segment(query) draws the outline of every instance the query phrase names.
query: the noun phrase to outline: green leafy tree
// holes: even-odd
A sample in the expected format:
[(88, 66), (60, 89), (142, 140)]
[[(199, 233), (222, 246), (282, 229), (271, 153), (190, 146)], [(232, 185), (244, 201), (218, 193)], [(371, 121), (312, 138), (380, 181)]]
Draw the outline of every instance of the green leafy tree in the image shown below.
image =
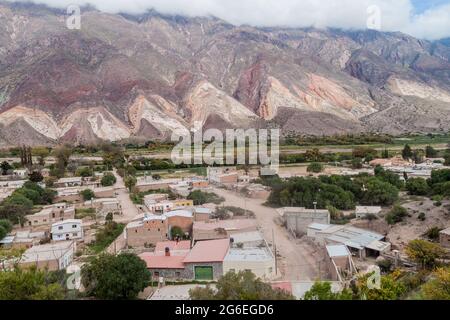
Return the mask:
[(88, 294), (100, 299), (113, 300), (129, 300), (136, 299), (139, 293), (145, 289), (149, 285), (151, 278), (151, 274), (148, 270), (145, 262), (135, 255), (127, 253), (123, 253), (116, 256), (107, 254), (103, 254), (95, 258), (90, 262), (82, 267), (82, 282)]
[(352, 161), (352, 168), (355, 169), (361, 169), (363, 167), (363, 163), (361, 158), (354, 158)]
[(317, 162), (313, 162), (307, 167), (307, 171), (310, 172), (315, 173), (319, 173), (323, 171), (324, 169), (323, 165), (322, 164)]
[(436, 158), (437, 156), (437, 151), (431, 146), (427, 146), (425, 150), (425, 154), (427, 158)]
[(0, 300), (62, 300), (64, 297), (64, 290), (59, 283), (49, 283), (48, 278), (48, 272), (39, 271), (34, 268), (27, 270), (17, 268), (12, 271), (6, 271), (0, 272)]
[(128, 189), (131, 192), (136, 185), (137, 183), (137, 179), (135, 177), (131, 176), (127, 176), (124, 180), (125, 185)]
[(408, 144), (406, 144), (402, 152), (402, 155), (403, 159), (408, 160), (412, 159), (413, 155), (413, 152), (411, 148)]
[(406, 287), (399, 279), (400, 274), (397, 272), (393, 272), (392, 274), (381, 276), (379, 289), (373, 288), (369, 288), (368, 285), (369, 281), (368, 280), (372, 274), (368, 274), (358, 279), (356, 285), (354, 289), (354, 294), (360, 298), (358, 299), (371, 300), (400, 300), (407, 291)]
[(86, 190), (82, 190), (80, 193), (84, 201), (89, 201), (95, 198), (95, 192), (90, 189), (84, 189)]
[(425, 196), (430, 192), (430, 188), (426, 180), (422, 178), (411, 178), (407, 180), (406, 184), (406, 188), (407, 190), (410, 195)]
[(56, 159), (56, 173), (59, 178), (64, 177), (65, 171), (69, 163), (73, 150), (71, 147), (67, 146), (61, 146), (54, 149), (53, 153)]
[(333, 292), (332, 287), (330, 282), (315, 282), (311, 289), (306, 292), (304, 296), (304, 300), (323, 300), (327, 301), (334, 300), (352, 300), (353, 298), (352, 293), (347, 289), (345, 289), (341, 292)]
[(38, 183), (43, 181), (44, 179), (44, 178), (41, 173), (37, 171), (33, 171), (29, 176), (29, 180), (32, 182)]
[(391, 184), (387, 182), (382, 181), (376, 178), (369, 178), (366, 185), (366, 190), (364, 193), (362, 201), (364, 204), (371, 205), (392, 205), (398, 199), (399, 191), (396, 187)]
[(404, 208), (402, 206), (396, 205), (386, 216), (385, 218), (388, 224), (393, 225), (402, 221), (407, 215), (408, 217), (408, 211)]
[(6, 161), (5, 161), (1, 163), (0, 167), (2, 171), (2, 175), (7, 175), (9, 171), (13, 169), (13, 167)]
[(255, 276), (252, 272), (248, 271), (236, 273), (231, 271), (220, 278), (216, 286), (216, 290), (211, 289), (208, 285), (205, 289), (200, 287), (190, 290), (189, 294), (192, 300), (294, 300), (294, 297), (288, 292), (278, 289), (273, 289), (269, 284), (265, 283)]
[(171, 228), (171, 239), (175, 239), (177, 238), (182, 239), (186, 236), (185, 235), (181, 228), (176, 226), (175, 226)]
[(422, 286), (421, 291), (421, 295), (423, 299), (428, 300), (450, 300), (450, 267), (446, 266), (448, 267), (440, 268), (434, 271), (432, 275), (432, 279)]
[(117, 181), (116, 177), (112, 173), (108, 172), (109, 173), (105, 173), (101, 180), (101, 182), (102, 186), (106, 187), (109, 186), (113, 186)]
[(92, 177), (94, 173), (92, 169), (88, 167), (82, 167), (76, 171), (76, 175), (79, 176), (86, 178), (91, 177)]
[(442, 258), (445, 254), (445, 250), (439, 245), (425, 240), (417, 239), (409, 242), (405, 250), (405, 251), (409, 258), (418, 263), (424, 268), (433, 268), (436, 264), (436, 260)]

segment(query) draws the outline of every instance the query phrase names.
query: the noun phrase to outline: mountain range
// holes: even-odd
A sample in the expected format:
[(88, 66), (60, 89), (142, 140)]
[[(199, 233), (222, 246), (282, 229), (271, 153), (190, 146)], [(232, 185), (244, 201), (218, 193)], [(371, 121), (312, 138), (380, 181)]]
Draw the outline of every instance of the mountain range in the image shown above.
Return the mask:
[(0, 147), (22, 144), (47, 145), (65, 142), (85, 144), (106, 140), (117, 141), (132, 139), (169, 139), (172, 132), (183, 132), (198, 120), (206, 128), (240, 128), (259, 127), (280, 128), (284, 134), (325, 135), (362, 132), (398, 134), (407, 133), (447, 132), (450, 128), (450, 45), (448, 40), (430, 42), (399, 33), (384, 33), (373, 30), (351, 31), (328, 29), (259, 28), (248, 26), (235, 26), (214, 17), (192, 18), (162, 15), (152, 10), (142, 15), (110, 14), (87, 8), (82, 9), (81, 30), (68, 30), (65, 12), (38, 5), (0, 2)]

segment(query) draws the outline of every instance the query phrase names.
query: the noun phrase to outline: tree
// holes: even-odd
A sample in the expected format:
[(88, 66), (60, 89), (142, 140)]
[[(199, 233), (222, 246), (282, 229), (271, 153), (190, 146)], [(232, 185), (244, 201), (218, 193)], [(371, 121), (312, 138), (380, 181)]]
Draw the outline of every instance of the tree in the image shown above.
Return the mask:
[(263, 282), (250, 271), (243, 271), (236, 273), (232, 271), (221, 277), (217, 283), (215, 291), (208, 286), (205, 288), (196, 288), (189, 291), (190, 298), (193, 300), (292, 300), (295, 298), (289, 293), (279, 289), (274, 289), (268, 284)]
[(305, 152), (305, 157), (307, 161), (317, 162), (322, 160), (322, 155), (319, 149), (317, 148), (315, 148), (311, 150), (307, 150), (306, 154)]
[(105, 173), (101, 180), (101, 185), (105, 187), (109, 186), (113, 186), (117, 181), (116, 177), (112, 173), (108, 172), (109, 173)]
[(4, 176), (7, 175), (9, 171), (13, 169), (13, 167), (6, 161), (5, 161), (1, 163), (0, 167), (2, 171), (2, 175)]
[(446, 152), (444, 156), (444, 161), (445, 159), (444, 164), (446, 166), (450, 166), (450, 149), (448, 150), (446, 150)]
[(38, 157), (38, 159), (39, 165), (44, 166), (45, 166), (45, 161), (46, 157), (48, 157), (50, 153), (50, 151), (48, 148), (44, 147), (36, 147), (32, 149), (32, 154)]
[(352, 293), (347, 289), (345, 289), (341, 292), (332, 292), (331, 282), (315, 282), (311, 289), (304, 294), (304, 300), (323, 300), (327, 301), (334, 300), (352, 300)]
[(427, 146), (425, 150), (425, 154), (427, 158), (436, 158), (437, 156), (437, 151), (431, 146)]
[(84, 201), (89, 201), (95, 198), (95, 193), (90, 189), (84, 189), (86, 190), (82, 190), (80, 193)]
[(56, 164), (57, 176), (60, 178), (64, 176), (67, 165), (68, 167), (69, 161), (73, 151), (71, 147), (65, 146), (60, 146), (54, 150), (54, 155), (56, 158)]
[(428, 184), (426, 180), (422, 178), (412, 178), (407, 180), (406, 184), (406, 188), (408, 192), (410, 195), (425, 196), (430, 192), (430, 189)]
[(439, 268), (435, 271), (434, 271), (432, 275), (432, 279), (422, 286), (421, 291), (421, 296), (426, 300), (450, 300), (450, 267), (443, 268)]
[(180, 227), (175, 226), (171, 228), (171, 239), (173, 240), (179, 238), (179, 239), (183, 239), (185, 236), (185, 234), (184, 233)]
[(36, 183), (41, 182), (45, 179), (44, 178), (41, 173), (37, 171), (33, 171), (29, 176), (29, 180)]
[(8, 233), (12, 231), (13, 226), (11, 222), (9, 220), (3, 219), (5, 220), (0, 220), (0, 240), (4, 238)]
[(402, 155), (403, 159), (408, 160), (409, 160), (413, 157), (413, 153), (411, 147), (407, 144), (406, 144), (402, 152)]
[(105, 221), (109, 222), (114, 220), (114, 214), (111, 212), (110, 212), (106, 215), (105, 220)]
[(433, 268), (436, 264), (436, 260), (442, 258), (445, 254), (445, 250), (439, 245), (425, 240), (417, 239), (409, 242), (405, 250), (405, 251), (409, 258), (416, 262), (421, 264), (422, 268)]
[(360, 298), (358, 299), (377, 300), (397, 300), (401, 298), (407, 291), (406, 287), (399, 279), (401, 274), (397, 272), (393, 272), (392, 274), (381, 276), (379, 289), (373, 288), (368, 288), (368, 279), (372, 274), (370, 273), (363, 276), (358, 279), (354, 288), (354, 294)]
[(363, 198), (361, 202), (368, 205), (391, 205), (398, 199), (399, 191), (397, 188), (389, 183), (380, 180), (376, 178), (371, 178), (367, 181), (366, 190), (364, 193)]
[(414, 150), (413, 152), (412, 159), (414, 163), (419, 164), (424, 162), (424, 158), (425, 152), (422, 150)]
[(323, 165), (322, 164), (317, 162), (313, 162), (307, 167), (307, 171), (309, 172), (318, 173), (322, 172), (324, 169)]
[(0, 300), (62, 300), (64, 297), (64, 290), (60, 284), (49, 282), (48, 272), (39, 271), (35, 268), (31, 268), (30, 270), (23, 270), (19, 268), (16, 268), (12, 271), (8, 271), (0, 272)]
[(137, 183), (137, 179), (135, 177), (131, 176), (127, 176), (124, 181), (125, 185), (128, 189), (131, 192), (134, 187), (135, 187)]
[(94, 173), (92, 169), (88, 167), (81, 167), (83, 168), (79, 168), (76, 172), (76, 175), (79, 176), (86, 178), (91, 177), (92, 177)]
[(136, 299), (139, 293), (148, 286), (151, 279), (151, 274), (148, 270), (145, 262), (135, 255), (127, 253), (122, 253), (117, 256), (107, 254), (103, 254), (95, 258), (89, 263), (83, 266), (81, 271), (82, 277), (82, 282), (88, 294), (100, 299), (113, 300), (127, 300)]
[(396, 205), (386, 216), (385, 218), (388, 224), (393, 225), (402, 221), (408, 215), (408, 211), (404, 208), (398, 205)]
[(363, 166), (362, 159), (360, 158), (356, 158), (352, 159), (352, 168), (355, 169), (361, 169)]

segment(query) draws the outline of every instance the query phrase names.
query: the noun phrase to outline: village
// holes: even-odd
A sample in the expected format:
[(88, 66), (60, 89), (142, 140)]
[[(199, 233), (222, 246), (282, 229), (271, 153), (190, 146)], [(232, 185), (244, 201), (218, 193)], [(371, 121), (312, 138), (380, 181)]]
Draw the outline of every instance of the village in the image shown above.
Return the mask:
[[(343, 290), (357, 277), (371, 272), (375, 266), (386, 266), (390, 269), (418, 270), (419, 264), (407, 256), (405, 249), (410, 241), (420, 238), (431, 228), (438, 228), (434, 241), (448, 251), (450, 247), (449, 201), (444, 198), (435, 201), (400, 191), (400, 200), (407, 213), (402, 222), (390, 226), (385, 219), (396, 207), (393, 202), (386, 205), (357, 204), (352, 208), (338, 209), (330, 205), (323, 205), (319, 195), (313, 196), (302, 205), (292, 199), (277, 206), (269, 204), (275, 188), (261, 175), (258, 167), (207, 167), (202, 174), (186, 170), (163, 170), (138, 176), (134, 171), (108, 166), (104, 157), (71, 160), (79, 166), (71, 172), (65, 168), (63, 178), (49, 179), (58, 159), (48, 158), (46, 165), (35, 171), (25, 168), (12, 169), (13, 159), (2, 159), (3, 163), (10, 163), (11, 168), (1, 177), (0, 186), (2, 201), (6, 202), (19, 193), (27, 196), (26, 189), (52, 190), (51, 203), (34, 205), (27, 215), (18, 218), (17, 222), (0, 241), (0, 249), (20, 252), (20, 256), (2, 260), (3, 269), (12, 268), (15, 262), (22, 269), (33, 268), (49, 271), (65, 271), (69, 275), (79, 270), (93, 257), (105, 253), (113, 255), (132, 253), (142, 260), (151, 274), (152, 284), (139, 294), (140, 298), (151, 300), (188, 300), (192, 289), (212, 286), (229, 272), (249, 271), (273, 288), (285, 291), (301, 300), (317, 281), (328, 281), (334, 293)], [(419, 164), (396, 155), (389, 158), (375, 158), (358, 167), (325, 165), (321, 170), (311, 170), (311, 165), (281, 167), (277, 177), (282, 184), (291, 180), (337, 176), (352, 180), (360, 175), (375, 176), (378, 169), (393, 173), (403, 183), (410, 179), (431, 179), (434, 171), (446, 170), (443, 159), (428, 158)], [(412, 215), (426, 211), (427, 219), (420, 220)], [(134, 159), (126, 159), (130, 164)], [(318, 188), (318, 193), (326, 192)]]

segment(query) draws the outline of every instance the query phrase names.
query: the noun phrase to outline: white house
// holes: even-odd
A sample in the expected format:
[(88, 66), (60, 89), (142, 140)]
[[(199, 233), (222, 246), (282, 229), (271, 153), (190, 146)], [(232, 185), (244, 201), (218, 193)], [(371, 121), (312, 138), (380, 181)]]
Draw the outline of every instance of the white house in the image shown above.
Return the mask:
[(82, 220), (72, 219), (62, 221), (52, 224), (51, 230), (51, 234), (52, 240), (57, 241), (77, 240), (81, 240), (84, 238), (84, 234), (82, 224)]

